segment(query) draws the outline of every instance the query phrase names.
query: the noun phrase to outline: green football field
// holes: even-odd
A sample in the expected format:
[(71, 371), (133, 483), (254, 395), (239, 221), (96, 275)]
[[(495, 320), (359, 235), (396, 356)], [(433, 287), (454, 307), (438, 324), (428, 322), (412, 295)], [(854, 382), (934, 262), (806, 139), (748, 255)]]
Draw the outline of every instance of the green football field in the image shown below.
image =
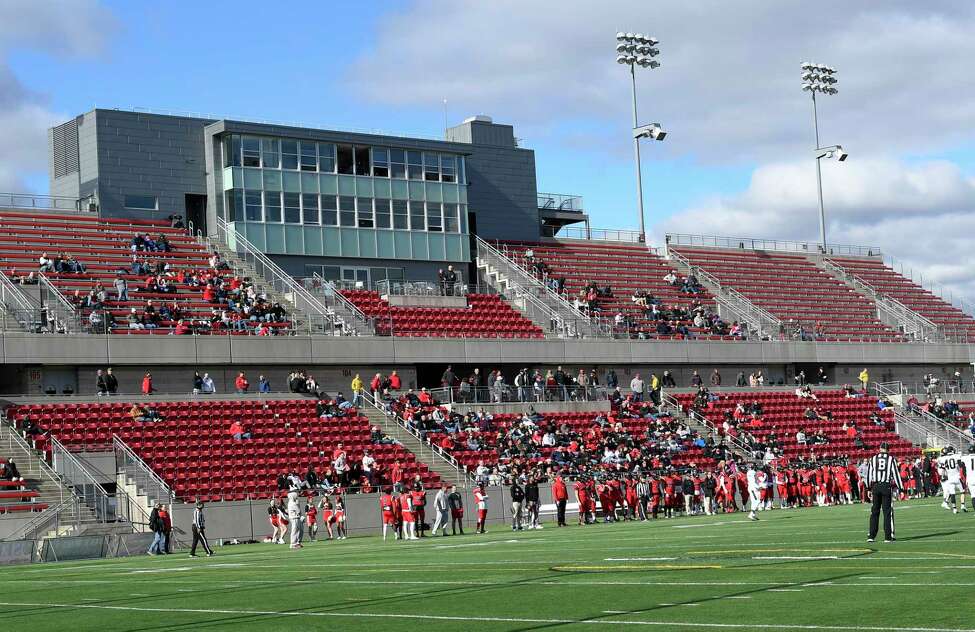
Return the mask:
[(518, 532), (495, 525), (487, 535), (431, 538), (417, 542), (386, 542), (374, 537), (309, 544), (300, 552), (269, 544), (217, 548), (215, 557), (190, 559), (185, 554), (11, 567), (0, 569), (0, 626), (5, 630), (309, 630), (520, 630), (569, 629), (942, 631), (973, 630), (972, 607), (975, 602), (975, 515), (945, 512), (938, 501), (929, 500), (896, 504), (897, 543), (866, 543), (867, 508), (861, 505), (763, 513), (761, 522), (750, 523), (744, 514), (591, 526)]

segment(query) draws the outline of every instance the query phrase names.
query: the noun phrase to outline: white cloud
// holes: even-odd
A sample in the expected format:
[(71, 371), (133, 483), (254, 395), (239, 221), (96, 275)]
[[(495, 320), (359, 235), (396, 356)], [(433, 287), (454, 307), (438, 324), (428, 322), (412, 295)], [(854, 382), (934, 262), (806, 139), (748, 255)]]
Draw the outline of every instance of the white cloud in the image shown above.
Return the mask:
[(812, 11), (807, 4), (743, 0), (730, 5), (714, 0), (696, 2), (629, 0), (601, 3), (578, 0), (497, 1), (493, 2), (419, 0), (382, 20), (369, 49), (347, 75), (365, 97), (384, 105), (435, 107), (447, 96), (452, 110), (470, 114), (483, 112), (515, 124), (519, 133), (530, 138), (559, 137), (575, 121), (600, 122), (613, 128), (604, 141), (626, 157), (629, 88), (625, 69), (615, 63), (614, 34), (620, 28), (650, 28), (660, 42), (662, 68), (639, 74), (641, 110), (646, 120), (661, 120), (672, 133), (661, 152), (688, 153), (707, 162), (780, 160), (811, 145), (811, 105), (799, 85), (799, 63), (806, 58), (839, 67), (840, 93), (821, 105), (824, 140), (840, 139), (858, 152), (903, 149), (918, 153), (971, 139), (970, 122), (975, 114), (975, 82), (966, 81), (975, 52), (975, 14), (972, 3), (960, 0), (923, 3), (895, 0), (867, 5), (836, 0), (821, 0)]
[[(975, 299), (975, 283), (966, 254), (975, 250), (975, 178), (965, 175), (953, 162), (937, 161), (909, 164), (885, 158), (850, 158), (846, 163), (823, 162), (824, 195), (829, 242), (839, 244), (876, 246), (908, 268), (970, 300)], [(818, 206), (813, 161), (800, 163), (769, 164), (756, 169), (747, 190), (738, 195), (720, 196), (677, 213), (664, 221), (658, 230), (655, 241), (662, 242), (663, 233), (702, 232), (723, 236), (766, 237), (817, 242), (819, 233)]]
[(25, 177), (45, 172), (47, 167), (47, 128), (69, 117), (52, 110), (45, 95), (33, 93), (21, 83), (11, 70), (7, 57), (13, 50), (30, 49), (66, 58), (99, 54), (103, 49), (104, 43), (115, 27), (114, 19), (97, 2), (81, 0), (62, 0), (58, 2), (23, 2), (0, 1), (0, 139), (0, 191), (21, 192), (26, 190)]

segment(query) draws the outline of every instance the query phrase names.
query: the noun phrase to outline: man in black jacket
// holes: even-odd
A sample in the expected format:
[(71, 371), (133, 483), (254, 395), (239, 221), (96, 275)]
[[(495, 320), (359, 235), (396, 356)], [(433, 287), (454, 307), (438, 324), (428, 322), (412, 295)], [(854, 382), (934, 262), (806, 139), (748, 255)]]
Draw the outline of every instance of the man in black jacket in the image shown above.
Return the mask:
[(542, 527), (539, 523), (539, 518), (540, 500), (538, 482), (533, 476), (528, 479), (524, 489), (525, 493), (525, 504), (527, 511), (528, 529), (541, 529)]
[(522, 524), (522, 506), (525, 499), (525, 493), (518, 479), (514, 479), (511, 484), (510, 491), (512, 514), (512, 531), (520, 531), (523, 529)]
[(149, 527), (154, 534), (153, 540), (147, 552), (150, 555), (165, 554), (165, 524), (159, 514), (160, 503), (156, 503), (149, 517)]
[(104, 386), (105, 392), (109, 395), (113, 395), (117, 394), (118, 388), (118, 381), (111, 367), (108, 367), (103, 377), (104, 384), (99, 384), (98, 389), (101, 394), (102, 386)]

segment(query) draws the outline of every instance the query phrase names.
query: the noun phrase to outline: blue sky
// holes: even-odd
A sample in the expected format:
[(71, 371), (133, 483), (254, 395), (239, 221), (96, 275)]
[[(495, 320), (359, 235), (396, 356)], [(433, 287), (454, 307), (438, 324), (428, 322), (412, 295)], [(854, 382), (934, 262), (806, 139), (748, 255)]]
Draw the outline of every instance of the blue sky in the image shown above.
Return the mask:
[[(365, 100), (350, 80), (349, 66), (372, 49), (379, 19), (396, 3), (351, 3), (328, 8), (327, 19), (309, 20), (309, 15), (323, 14), (298, 5), (251, 2), (170, 3), (151, 6), (139, 2), (103, 2), (117, 20), (106, 36), (104, 50), (93, 56), (70, 58), (28, 48), (14, 49), (7, 60), (23, 86), (44, 97), (52, 111), (72, 115), (97, 107), (147, 107), (304, 122), (342, 128), (370, 128), (439, 134), (443, 118), (441, 98), (432, 94), (428, 104), (392, 105)], [(631, 154), (614, 144), (600, 143), (598, 134), (586, 138), (587, 146), (573, 145), (557, 133), (525, 137), (516, 118), (487, 110), (500, 121), (514, 124), (525, 145), (535, 150), (540, 191), (583, 194), (596, 226), (633, 227), (635, 188)], [(654, 157), (654, 147), (644, 147), (646, 205), (652, 221), (714, 192), (733, 192), (745, 188), (753, 165), (700, 166), (691, 155), (666, 160)], [(448, 122), (453, 125), (474, 112), (455, 106), (450, 94), (447, 102)], [(34, 171), (25, 180), (35, 192), (47, 191), (47, 173)], [(595, 121), (600, 134), (626, 133), (625, 129), (609, 129)], [(610, 45), (605, 63), (615, 71)], [(621, 66), (618, 79), (625, 88), (627, 77)]]

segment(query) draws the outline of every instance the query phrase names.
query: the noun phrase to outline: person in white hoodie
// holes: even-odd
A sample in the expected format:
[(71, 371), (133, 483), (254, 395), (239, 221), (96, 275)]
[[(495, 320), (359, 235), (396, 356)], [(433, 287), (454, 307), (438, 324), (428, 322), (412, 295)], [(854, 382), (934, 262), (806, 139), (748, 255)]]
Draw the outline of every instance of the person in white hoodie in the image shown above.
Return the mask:
[(449, 511), (447, 486), (444, 482), (435, 497), (434, 504), (434, 509), (436, 516), (432, 531), (432, 535), (436, 535), (438, 530), (442, 530), (442, 535), (447, 536), (446, 528), (450, 523), (450, 513)]
[(303, 524), (303, 513), (298, 501), (299, 496), (298, 492), (293, 490), (288, 493), (288, 515), (291, 526), (291, 538), (290, 549), (302, 548)]
[(749, 463), (747, 467), (747, 486), (750, 503), (750, 508), (749, 519), (758, 521), (756, 513), (762, 505), (761, 495), (762, 483), (759, 479), (754, 463)]

